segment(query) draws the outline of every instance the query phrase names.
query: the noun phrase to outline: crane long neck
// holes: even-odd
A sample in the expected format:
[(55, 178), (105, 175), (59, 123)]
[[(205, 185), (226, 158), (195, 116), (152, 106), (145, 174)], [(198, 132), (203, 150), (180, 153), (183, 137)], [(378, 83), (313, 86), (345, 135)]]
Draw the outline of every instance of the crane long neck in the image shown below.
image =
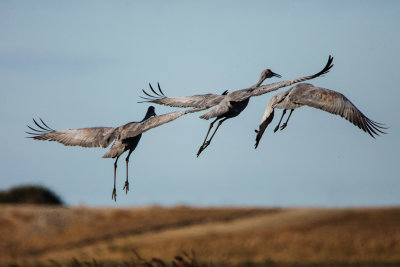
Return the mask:
[(153, 112), (150, 111), (150, 109), (148, 109), (145, 116), (141, 122), (142, 122), (148, 119), (152, 116)]
[(257, 82), (253, 85), (251, 86), (252, 88), (259, 87), (263, 82), (266, 78), (264, 75), (261, 75)]

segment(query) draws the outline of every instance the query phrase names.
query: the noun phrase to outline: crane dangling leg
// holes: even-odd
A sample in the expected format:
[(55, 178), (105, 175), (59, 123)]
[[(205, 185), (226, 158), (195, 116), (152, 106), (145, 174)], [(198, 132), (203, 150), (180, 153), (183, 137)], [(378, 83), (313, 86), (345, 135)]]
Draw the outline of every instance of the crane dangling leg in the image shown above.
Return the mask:
[(201, 152), (204, 148), (203, 148), (206, 142), (206, 141), (211, 129), (213, 128), (213, 124), (219, 119), (217, 118), (212, 122), (211, 122), (208, 130), (204, 140), (197, 154), (197, 158), (199, 156)]
[(282, 115), (278, 124), (275, 128), (274, 131), (275, 132), (278, 130), (282, 120), (286, 112), (286, 109), (284, 109)]
[(206, 143), (206, 141), (211, 129), (213, 128), (213, 124), (219, 119), (217, 118), (212, 122), (211, 122), (208, 130), (204, 140), (202, 146)]
[(128, 168), (129, 158), (131, 154), (133, 151), (134, 150), (129, 150), (128, 156), (127, 156), (125, 160), (126, 162), (126, 179), (125, 184), (123, 188), (123, 190), (126, 190), (126, 194), (128, 193), (129, 189), (128, 174)]
[(116, 196), (117, 196), (116, 193), (116, 176), (117, 162), (119, 158), (119, 157), (118, 155), (114, 163), (114, 187), (112, 193), (112, 199), (114, 199), (116, 203)]
[[(220, 126), (227, 118), (223, 118), (225, 119), (219, 121), (217, 126), (214, 132), (209, 140), (204, 142), (202, 146), (199, 149), (198, 154), (197, 152), (197, 157), (199, 157), (199, 156), (204, 149), (211, 143), (211, 141), (213, 138), (215, 134)], [(213, 123), (218, 119), (220, 118), (217, 118)]]
[(281, 125), (283, 126), (280, 127), (280, 130), (282, 130), (286, 128), (287, 126), (287, 124), (294, 110), (295, 109), (291, 109), (291, 110), (287, 119), (285, 123)]

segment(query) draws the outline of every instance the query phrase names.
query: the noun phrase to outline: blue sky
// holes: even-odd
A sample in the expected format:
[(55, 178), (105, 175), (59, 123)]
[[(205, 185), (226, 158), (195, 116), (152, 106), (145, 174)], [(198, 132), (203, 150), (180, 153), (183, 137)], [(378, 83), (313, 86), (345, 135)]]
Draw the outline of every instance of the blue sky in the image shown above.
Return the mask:
[[(99, 206), (173, 205), (177, 204), (200, 205), (329, 206), (369, 206), (400, 205), (400, 141), (398, 111), (399, 88), (398, 81), (400, 5), (397, 1), (92, 1), (0, 1), (0, 119), (2, 127), (0, 134), (0, 190), (27, 183), (46, 185), (57, 192), (68, 204)], [(168, 124), (145, 133), (130, 160), (131, 190), (127, 196), (122, 190), (125, 175), (124, 156), (120, 158), (117, 184), (118, 202), (111, 201), (113, 178), (113, 160), (101, 158), (106, 150), (98, 148), (65, 147), (61, 144), (35, 141), (25, 138), (26, 124), (31, 124), (31, 117), (41, 117), (52, 127), (59, 130), (96, 126), (118, 126), (127, 122), (141, 120), (148, 105), (138, 104), (140, 92), (150, 82), (159, 82), (168, 96), (214, 93), (245, 88), (255, 83), (263, 69), (270, 68), (287, 79), (313, 74), (322, 68), (331, 53), (335, 57), (334, 66), (329, 74), (311, 81), (314, 85), (340, 91), (371, 119), (390, 125), (389, 134), (374, 139), (338, 116), (306, 107), (296, 110), (286, 130), (274, 134), (271, 126), (266, 132), (258, 149), (254, 150), (255, 131), (272, 94), (252, 98), (247, 109), (238, 116), (225, 122), (210, 145), (198, 159), (195, 155), (208, 128), (209, 122), (199, 119), (200, 113), (188, 115)], [(174, 108), (156, 106), (157, 114), (169, 112)], [(271, 124), (276, 125), (281, 110)]]

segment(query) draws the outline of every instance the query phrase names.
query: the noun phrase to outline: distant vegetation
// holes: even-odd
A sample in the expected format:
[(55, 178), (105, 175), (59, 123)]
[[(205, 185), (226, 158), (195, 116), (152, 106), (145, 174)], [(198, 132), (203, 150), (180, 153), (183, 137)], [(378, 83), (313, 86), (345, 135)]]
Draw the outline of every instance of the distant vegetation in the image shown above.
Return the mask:
[(48, 189), (44, 187), (40, 186), (27, 185), (25, 186), (20, 186), (12, 188), (6, 191), (0, 191), (0, 203), (19, 204), (36, 204), (57, 205), (63, 205), (62, 201), (55, 193)]

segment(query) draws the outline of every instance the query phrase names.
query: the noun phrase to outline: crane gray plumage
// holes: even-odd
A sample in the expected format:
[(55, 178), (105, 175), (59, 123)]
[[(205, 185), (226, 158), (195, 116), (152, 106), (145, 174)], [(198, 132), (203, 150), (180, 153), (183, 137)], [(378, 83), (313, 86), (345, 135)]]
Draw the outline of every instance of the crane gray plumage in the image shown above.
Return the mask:
[(208, 94), (188, 96), (176, 97), (170, 98), (165, 96), (162, 91), (160, 85), (158, 84), (159, 93), (157, 93), (152, 87), (149, 83), (150, 89), (157, 95), (151, 95), (144, 90), (141, 90), (148, 96), (146, 97), (139, 96), (145, 101), (141, 101), (138, 103), (149, 102), (172, 107), (186, 108), (190, 107), (197, 108), (203, 108), (207, 109), (213, 106), (217, 105), (224, 99), (225, 95)]
[[(261, 86), (265, 79), (270, 78), (275, 76), (280, 78), (281, 76), (273, 72), (269, 69), (264, 70), (261, 74), (259, 79), (255, 84), (248, 88), (221, 95), (209, 94), (170, 98), (165, 96), (158, 84), (159, 94), (150, 86), (150, 88), (154, 95), (152, 95), (143, 90), (147, 97), (141, 97), (146, 100), (141, 102), (147, 102), (176, 107), (194, 107), (207, 109), (213, 107), (210, 111), (199, 117), (203, 119), (217, 118), (211, 123), (202, 145), (198, 151), (197, 156), (209, 145), (220, 125), (227, 119), (232, 118), (237, 116), (247, 107), (250, 97), (257, 96), (300, 82), (313, 79), (329, 72), (329, 71), (333, 66), (332, 62), (334, 57), (329, 56), (328, 61), (323, 69), (319, 72), (313, 75), (303, 77)], [(220, 120), (211, 138), (207, 141), (208, 134), (217, 120)]]
[[(303, 83), (294, 86), (290, 89), (284, 92), (279, 93), (272, 97), (262, 118), (259, 128), (256, 132), (257, 134), (255, 148), (257, 148), (262, 136), (266, 129), (273, 119), (275, 108), (284, 109), (278, 125), (274, 129), (275, 133), (280, 128), (281, 130), (285, 129), (294, 109), (304, 106), (314, 107), (342, 117), (373, 137), (377, 136), (381, 133), (386, 134), (382, 130), (388, 128), (383, 126), (383, 124), (373, 121), (366, 116), (347, 98), (342, 94), (336, 91), (314, 86), (308, 83)], [(280, 124), (287, 110), (291, 110), (286, 122), (280, 127)]]
[(39, 128), (34, 128), (28, 125), (27, 127), (34, 132), (27, 132), (30, 138), (37, 140), (42, 140), (55, 141), (68, 146), (95, 147), (101, 147), (105, 148), (114, 142), (110, 149), (104, 154), (103, 158), (116, 158), (114, 165), (114, 185), (112, 197), (116, 201), (116, 191), (115, 186), (117, 163), (118, 159), (124, 152), (129, 150), (126, 160), (126, 181), (124, 187), (127, 193), (129, 189), (128, 174), (128, 164), (130, 155), (136, 148), (140, 140), (142, 133), (159, 126), (172, 121), (186, 114), (199, 111), (204, 109), (193, 109), (189, 110), (172, 112), (158, 116), (156, 116), (154, 107), (150, 106), (147, 111), (145, 116), (141, 122), (131, 122), (116, 128), (112, 127), (97, 127), (74, 129), (62, 131), (57, 131), (49, 127), (41, 118), (39, 123), (33, 119), (34, 124)]

